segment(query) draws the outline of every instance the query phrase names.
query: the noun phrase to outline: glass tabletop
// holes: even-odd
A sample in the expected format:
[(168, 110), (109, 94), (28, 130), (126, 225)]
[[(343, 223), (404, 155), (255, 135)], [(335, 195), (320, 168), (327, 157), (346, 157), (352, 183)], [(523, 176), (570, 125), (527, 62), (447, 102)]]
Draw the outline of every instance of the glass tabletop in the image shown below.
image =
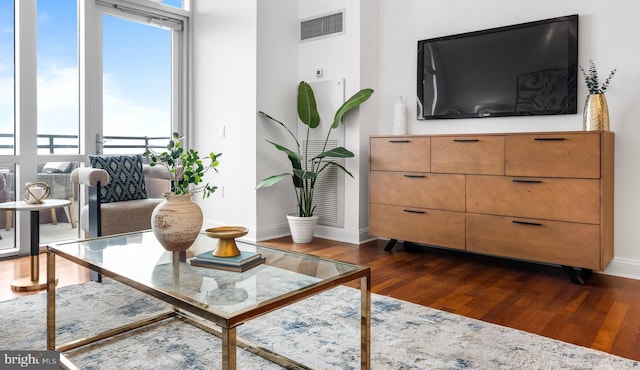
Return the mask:
[(238, 248), (242, 251), (256, 252), (266, 259), (264, 263), (243, 272), (234, 272), (205, 267), (192, 266), (189, 262), (193, 256), (215, 249), (218, 240), (201, 234), (186, 254), (186, 261), (178, 261), (177, 255), (164, 249), (158, 242), (152, 232), (141, 232), (57, 244), (46, 247), (48, 251), (100, 272), (119, 281), (183, 308), (193, 308), (212, 313), (215, 317), (225, 319), (243, 317), (232, 322), (226, 321), (227, 325), (234, 326), (247, 319), (340, 284), (361, 277), (369, 277), (369, 267), (350, 264), (246, 242), (237, 241)]

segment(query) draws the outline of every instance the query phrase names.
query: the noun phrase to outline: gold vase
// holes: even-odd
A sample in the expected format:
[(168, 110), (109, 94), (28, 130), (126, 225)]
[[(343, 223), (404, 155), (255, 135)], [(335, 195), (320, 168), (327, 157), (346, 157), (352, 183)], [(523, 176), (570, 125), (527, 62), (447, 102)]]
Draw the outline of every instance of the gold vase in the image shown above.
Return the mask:
[(607, 102), (604, 94), (591, 94), (587, 96), (584, 108), (583, 117), (583, 127), (584, 131), (609, 131), (609, 118)]

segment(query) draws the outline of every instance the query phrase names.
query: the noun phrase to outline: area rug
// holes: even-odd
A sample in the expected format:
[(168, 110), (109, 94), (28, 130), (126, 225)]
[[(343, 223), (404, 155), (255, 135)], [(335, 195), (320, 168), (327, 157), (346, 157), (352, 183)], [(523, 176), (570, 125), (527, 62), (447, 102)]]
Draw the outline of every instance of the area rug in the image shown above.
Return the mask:
[[(372, 369), (639, 369), (640, 363), (613, 355), (437, 310), (372, 293)], [(356, 369), (360, 367), (359, 336), (359, 289), (339, 287), (260, 318), (239, 327), (238, 336), (316, 369)], [(177, 319), (169, 319), (152, 326), (66, 353), (73, 363), (83, 369), (220, 369), (220, 339)], [(168, 310), (166, 305), (106, 278), (103, 284), (93, 282), (59, 288), (57, 292), (57, 343), (60, 344)], [(46, 348), (46, 293), (0, 302), (0, 350), (36, 350)], [(238, 348), (238, 369), (279, 369), (283, 368), (253, 354)]]

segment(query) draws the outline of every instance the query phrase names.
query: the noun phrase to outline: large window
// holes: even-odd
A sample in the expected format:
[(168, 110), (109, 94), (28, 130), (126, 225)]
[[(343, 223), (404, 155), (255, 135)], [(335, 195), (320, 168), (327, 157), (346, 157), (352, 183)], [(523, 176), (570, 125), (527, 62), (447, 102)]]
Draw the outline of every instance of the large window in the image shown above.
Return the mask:
[[(0, 191), (0, 202), (20, 198), (21, 184), (46, 179), (56, 197), (73, 199), (74, 207), (41, 212), (41, 243), (83, 236), (71, 221), (77, 221), (82, 199), (69, 183), (69, 171), (75, 167), (85, 165), (87, 156), (96, 152), (113, 153), (143, 153), (145, 145), (160, 145), (174, 131), (186, 132), (188, 104), (186, 90), (188, 55), (189, 2), (185, 0), (0, 0), (0, 173), (7, 181), (7, 189)], [(29, 244), (29, 212), (1, 212), (0, 217), (0, 256), (15, 253), (27, 253)]]
[(74, 189), (69, 177), (71, 170), (79, 165), (79, 158), (64, 158), (59, 155), (80, 154), (78, 46), (77, 0), (37, 0), (37, 152), (39, 156), (36, 168), (36, 181), (47, 183), (51, 189), (51, 198), (72, 200), (74, 206), (55, 209), (41, 213), (40, 217), (42, 224), (40, 232), (40, 242), (47, 242), (78, 238), (79, 232), (76, 223), (78, 211)]
[(162, 1), (162, 5), (151, 4), (147, 7), (141, 6), (126, 6), (106, 0), (99, 0), (102, 50), (102, 116), (103, 128), (102, 147), (97, 149), (105, 154), (124, 153), (142, 153), (145, 146), (163, 147), (172, 131), (184, 131), (187, 124), (187, 105), (185, 88), (187, 59), (188, 12), (183, 9), (187, 5), (182, 0)]
[(160, 2), (164, 4), (165, 5), (171, 6), (179, 8), (184, 8), (185, 6), (185, 4), (183, 4), (183, 0), (157, 0), (155, 1)]
[(77, 24), (77, 11), (76, 0), (37, 0), (37, 112), (38, 154), (42, 155), (57, 154), (79, 154), (79, 100)]
[(171, 30), (109, 15), (103, 15), (103, 118), (104, 154), (123, 153), (144, 153), (144, 145), (153, 144), (165, 144), (172, 130), (171, 103), (171, 43), (172, 39)]
[(0, 0), (0, 51), (0, 86), (0, 155), (10, 155), (14, 154), (14, 142), (13, 138), (14, 130), (14, 37), (14, 13), (13, 0)]
[[(4, 190), (0, 192), (0, 201), (7, 201), (14, 197), (9, 190), (11, 173), (15, 173), (15, 166), (13, 156), (15, 148), (14, 133), (15, 114), (14, 109), (15, 98), (14, 91), (14, 75), (15, 67), (14, 63), (15, 53), (14, 39), (15, 31), (13, 14), (14, 10), (13, 0), (0, 0), (0, 51), (0, 98), (0, 172), (1, 180), (6, 184)], [(0, 251), (14, 247), (12, 227), (13, 223), (13, 212), (0, 212), (0, 247)]]

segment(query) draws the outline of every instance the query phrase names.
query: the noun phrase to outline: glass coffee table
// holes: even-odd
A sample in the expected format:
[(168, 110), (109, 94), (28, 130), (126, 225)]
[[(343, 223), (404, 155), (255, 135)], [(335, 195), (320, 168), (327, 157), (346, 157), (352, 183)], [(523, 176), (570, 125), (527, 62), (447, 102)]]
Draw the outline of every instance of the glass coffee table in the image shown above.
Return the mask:
[[(188, 261), (193, 256), (214, 249), (218, 241), (201, 234), (188, 252), (169, 252), (164, 250), (151, 231), (146, 231), (63, 243), (47, 246), (47, 349), (63, 352), (79, 347), (160, 321), (172, 316), (177, 316), (220, 337), (222, 342), (222, 369), (236, 369), (236, 348), (239, 346), (281, 365), (302, 368), (306, 366), (267, 350), (256, 347), (236, 336), (236, 328), (247, 321), (348, 282), (359, 280), (361, 299), (361, 369), (370, 369), (371, 276), (369, 267), (345, 263), (256, 244), (237, 241), (239, 250), (259, 253), (267, 259), (265, 263), (243, 272), (234, 272), (190, 265)], [(55, 256), (62, 257), (172, 305), (172, 311), (87, 338), (82, 338), (68, 344), (56, 345), (55, 328), (56, 307), (55, 302)], [(250, 289), (239, 288), (241, 281), (251, 281)], [(61, 359), (66, 367), (75, 368), (62, 354)]]

